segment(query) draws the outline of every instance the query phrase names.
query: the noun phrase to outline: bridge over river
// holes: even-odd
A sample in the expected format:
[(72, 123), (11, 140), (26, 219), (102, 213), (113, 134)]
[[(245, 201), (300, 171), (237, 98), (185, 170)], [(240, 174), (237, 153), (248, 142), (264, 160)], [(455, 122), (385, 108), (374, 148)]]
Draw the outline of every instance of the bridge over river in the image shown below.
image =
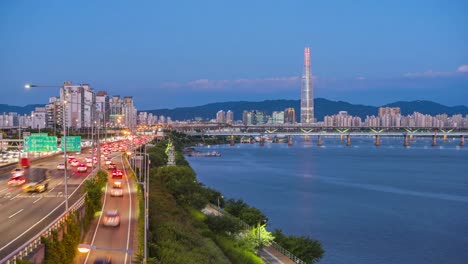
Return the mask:
[(437, 142), (439, 138), (446, 141), (450, 138), (457, 138), (460, 140), (459, 145), (464, 146), (466, 136), (468, 136), (468, 129), (451, 129), (429, 128), (341, 128), (319, 127), (306, 127), (294, 125), (289, 126), (213, 126), (213, 125), (203, 126), (181, 126), (173, 127), (173, 129), (191, 136), (225, 136), (230, 137), (230, 144), (234, 146), (236, 137), (241, 137), (241, 142), (248, 142), (257, 141), (262, 145), (266, 141), (270, 140), (287, 139), (288, 144), (292, 146), (294, 137), (303, 137), (307, 142), (313, 137), (317, 137), (317, 145), (323, 145), (323, 137), (339, 137), (343, 142), (346, 138), (346, 146), (352, 146), (352, 137), (375, 137), (375, 146), (381, 146), (381, 137), (401, 137), (403, 146), (409, 146), (414, 137), (428, 137), (432, 138), (432, 146), (438, 146)]

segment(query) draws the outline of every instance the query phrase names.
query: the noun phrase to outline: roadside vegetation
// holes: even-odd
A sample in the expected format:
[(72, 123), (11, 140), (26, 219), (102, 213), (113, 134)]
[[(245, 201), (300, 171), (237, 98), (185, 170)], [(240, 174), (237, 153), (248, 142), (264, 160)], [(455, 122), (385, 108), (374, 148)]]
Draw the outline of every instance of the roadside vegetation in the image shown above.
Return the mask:
[(85, 200), (85, 210), (84, 217), (80, 218), (78, 213), (76, 212), (69, 215), (61, 229), (62, 235), (61, 237), (57, 231), (52, 231), (52, 236), (48, 238), (44, 237), (40, 237), (45, 246), (44, 264), (67, 263), (73, 263), (74, 257), (76, 256), (78, 245), (80, 241), (82, 232), (86, 232), (89, 228), (90, 224), (94, 218), (97, 212), (101, 211), (102, 205), (102, 194), (107, 181), (107, 171), (101, 170), (96, 173), (95, 177), (86, 180), (83, 186), (83, 193), (86, 193)]
[[(267, 231), (266, 226), (267, 217), (257, 208), (251, 207), (241, 200), (232, 199), (225, 201), (221, 193), (205, 186), (197, 181), (195, 173), (181, 153), (183, 146), (193, 145), (194, 141), (182, 134), (176, 133), (170, 133), (168, 137), (174, 145), (177, 152), (176, 159), (177, 166), (166, 166), (167, 158), (165, 150), (169, 140), (160, 141), (153, 148), (147, 149), (151, 160), (150, 183), (149, 233), (148, 238), (150, 263), (224, 263), (255, 264), (264, 262), (257, 254), (260, 247), (270, 245), (275, 238), (273, 234)], [(206, 204), (217, 204), (219, 198), (219, 205), (227, 212), (222, 216), (213, 215), (214, 208), (211, 208), (211, 214), (202, 212), (210, 209)], [(296, 244), (296, 240), (292, 240), (290, 249), (307, 248)], [(312, 262), (318, 260), (321, 256), (314, 254)], [(222, 139), (213, 138), (213, 142), (222, 142)], [(316, 240), (297, 240), (297, 242), (308, 242)]]

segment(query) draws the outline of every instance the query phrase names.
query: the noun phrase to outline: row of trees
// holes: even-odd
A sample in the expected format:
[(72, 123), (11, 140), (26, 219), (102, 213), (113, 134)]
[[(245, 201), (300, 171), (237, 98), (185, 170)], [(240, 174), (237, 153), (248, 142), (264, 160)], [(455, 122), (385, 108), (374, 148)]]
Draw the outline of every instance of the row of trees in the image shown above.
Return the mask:
[[(182, 263), (188, 260), (192, 263), (214, 263), (200, 256), (192, 256), (198, 251), (193, 248), (207, 247), (209, 252), (216, 252), (212, 243), (208, 242), (206, 238), (214, 241), (231, 263), (264, 263), (256, 254), (261, 245), (269, 245), (273, 239), (292, 253), (309, 263), (317, 261), (323, 256), (323, 249), (318, 241), (305, 237), (285, 236), (280, 229), (271, 233), (266, 230), (267, 217), (259, 210), (246, 204), (243, 200), (230, 199), (225, 202), (221, 193), (205, 186), (197, 181), (195, 173), (181, 154), (182, 148), (193, 143), (184, 134), (170, 133), (169, 137), (175, 147), (177, 153), (176, 158), (177, 166), (165, 166), (167, 159), (165, 152), (167, 141), (162, 141), (149, 151), (152, 167), (150, 175), (151, 179), (150, 204), (150, 256), (154, 257), (155, 263)], [(216, 204), (219, 200), (221, 206), (228, 213), (223, 216), (205, 215), (199, 212), (209, 203)], [(184, 254), (183, 248), (191, 248), (190, 253)], [(221, 258), (215, 263), (225, 263)], [(252, 227), (248, 230), (244, 223)], [(194, 239), (200, 235), (205, 238)], [(219, 256), (213, 253), (209, 256)], [(191, 256), (186, 259), (181, 256)], [(178, 257), (171, 255), (176, 253)]]

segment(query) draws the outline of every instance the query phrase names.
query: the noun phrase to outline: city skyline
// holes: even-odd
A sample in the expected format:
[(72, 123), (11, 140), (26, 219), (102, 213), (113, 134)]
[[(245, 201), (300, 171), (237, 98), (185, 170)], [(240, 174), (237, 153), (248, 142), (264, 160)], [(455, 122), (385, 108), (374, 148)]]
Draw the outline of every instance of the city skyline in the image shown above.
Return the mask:
[[(267, 2), (218, 3), (211, 1), (200, 3), (164, 3), (142, 2), (138, 5), (113, 1), (69, 3), (54, 0), (39, 4), (31, 1), (1, 3), (0, 29), (5, 39), (0, 45), (0, 82), (4, 103), (19, 105), (39, 103), (52, 95), (50, 91), (23, 91), (23, 83), (33, 83), (55, 85), (71, 79), (78, 83), (92, 83), (98, 90), (107, 90), (113, 94), (124, 94), (129, 90), (134, 91), (136, 103), (143, 109), (200, 105), (212, 102), (239, 100), (254, 101), (269, 99), (295, 99), (300, 96), (302, 51), (305, 46), (311, 47), (314, 57), (314, 97), (379, 106), (392, 101), (429, 100), (448, 105), (466, 105), (468, 78), (468, 38), (461, 25), (468, 24), (466, 1), (447, 2), (405, 1), (363, 1), (358, 5), (344, 1), (339, 3), (315, 3), (303, 1), (264, 6)], [(74, 14), (86, 14), (87, 18), (78, 22), (69, 18)]]

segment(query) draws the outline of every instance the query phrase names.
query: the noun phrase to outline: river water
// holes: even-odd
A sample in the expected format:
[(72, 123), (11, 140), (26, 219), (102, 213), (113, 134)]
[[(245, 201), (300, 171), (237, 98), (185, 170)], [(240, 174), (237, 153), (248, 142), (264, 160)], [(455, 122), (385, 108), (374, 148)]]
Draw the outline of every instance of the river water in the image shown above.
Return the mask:
[(458, 147), (458, 140), (446, 142), (439, 141), (439, 147), (431, 147), (430, 139), (416, 139), (409, 148), (403, 148), (401, 139), (382, 139), (382, 146), (374, 147), (372, 138), (352, 139), (353, 146), (347, 147), (339, 139), (325, 138), (323, 147), (317, 147), (314, 143), (296, 139), (294, 145), (267, 143), (262, 148), (257, 144), (238, 144), (233, 147), (222, 145), (197, 148), (203, 151), (219, 151), (222, 157), (187, 157), (201, 182), (220, 191), (228, 198), (241, 198), (250, 205), (258, 208), (269, 217), (268, 229), (280, 228), (287, 234), (308, 236), (321, 241), (326, 252), (321, 264), (357, 263), (364, 264), (400, 264), (429, 263), (460, 264), (468, 263), (468, 146)]

